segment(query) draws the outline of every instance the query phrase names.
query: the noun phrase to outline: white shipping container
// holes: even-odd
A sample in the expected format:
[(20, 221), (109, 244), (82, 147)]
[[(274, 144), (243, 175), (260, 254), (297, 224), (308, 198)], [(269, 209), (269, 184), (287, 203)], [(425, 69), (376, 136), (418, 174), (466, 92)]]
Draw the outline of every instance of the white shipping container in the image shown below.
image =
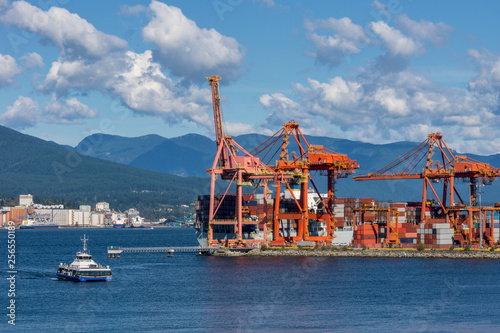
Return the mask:
[(433, 223), (432, 226), (435, 229), (451, 229), (449, 224), (447, 223)]
[(453, 232), (455, 231), (451, 228), (436, 228), (432, 230), (436, 230), (436, 232), (440, 233)]
[(452, 239), (455, 237), (452, 235), (438, 235), (437, 234), (436, 239), (441, 240), (448, 239)]

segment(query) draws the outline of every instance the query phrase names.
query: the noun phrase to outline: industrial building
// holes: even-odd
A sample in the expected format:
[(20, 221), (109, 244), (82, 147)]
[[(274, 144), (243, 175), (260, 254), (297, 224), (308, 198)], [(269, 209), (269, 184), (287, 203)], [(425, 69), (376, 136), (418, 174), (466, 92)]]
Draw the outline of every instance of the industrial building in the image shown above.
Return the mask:
[(102, 227), (111, 225), (112, 212), (109, 209), (109, 203), (98, 203), (94, 211), (91, 210), (91, 206), (87, 205), (82, 205), (78, 210), (74, 209), (65, 209), (63, 205), (42, 205), (33, 203), (33, 196), (29, 195), (20, 195), (20, 205), (15, 207), (3, 207), (0, 211), (0, 221), (2, 226), (6, 226), (9, 221), (14, 221), (16, 226), (20, 226), (28, 216), (35, 216), (40, 220), (62, 227)]

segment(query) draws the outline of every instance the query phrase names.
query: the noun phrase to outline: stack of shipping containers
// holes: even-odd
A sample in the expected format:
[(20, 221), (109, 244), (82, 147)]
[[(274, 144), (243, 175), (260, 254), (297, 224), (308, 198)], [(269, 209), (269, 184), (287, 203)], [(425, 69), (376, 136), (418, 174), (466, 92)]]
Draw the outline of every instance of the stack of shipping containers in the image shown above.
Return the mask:
[[(378, 248), (388, 241), (397, 241), (398, 247), (409, 248), (414, 248), (421, 243), (425, 244), (427, 248), (446, 249), (450, 248), (455, 241), (466, 240), (461, 233), (454, 234), (454, 229), (447, 222), (441, 208), (436, 205), (427, 205), (425, 212), (426, 223), (421, 223), (421, 202), (377, 202), (372, 198), (335, 198), (334, 213), (336, 231), (352, 230), (354, 222), (354, 209), (366, 208), (364, 212), (356, 211), (357, 226), (352, 238), (352, 245), (356, 247), (365, 247)], [(267, 207), (264, 206), (263, 194), (244, 195), (243, 208), (244, 218), (262, 222), (267, 214), (268, 241), (273, 239), (272, 231), (274, 212), (274, 201), (271, 194), (268, 194)], [(487, 214), (484, 234), (487, 240), (493, 235), (491, 242), (499, 242), (500, 216), (498, 210)], [(235, 220), (236, 195), (227, 195), (215, 217), (216, 220)], [(200, 196), (195, 204), (199, 220), (208, 222), (209, 206), (209, 196)], [(292, 237), (296, 235), (297, 229), (296, 220), (281, 220), (279, 232), (281, 236)], [(234, 225), (224, 225), (214, 226), (214, 237), (234, 237)], [(281, 198), (279, 212), (299, 212), (295, 199)], [(458, 227), (468, 234), (468, 216), (466, 211), (457, 214)], [(479, 224), (476, 218), (471, 231), (474, 238), (479, 238)], [(263, 229), (263, 223), (259, 224), (246, 225), (244, 229), (244, 239), (246, 234), (257, 230), (246, 230), (250, 227)], [(375, 207), (379, 209), (391, 209), (389, 222), (387, 220), (387, 210), (369, 210)], [(222, 194), (215, 197), (215, 208), (219, 204)], [(391, 230), (387, 227), (390, 222)], [(489, 229), (493, 226), (494, 230)]]
[(419, 228), (417, 230), (417, 244), (423, 243), (426, 248), (435, 249), (448, 249), (453, 245), (454, 241), (454, 229), (450, 227), (449, 223), (421, 223)]

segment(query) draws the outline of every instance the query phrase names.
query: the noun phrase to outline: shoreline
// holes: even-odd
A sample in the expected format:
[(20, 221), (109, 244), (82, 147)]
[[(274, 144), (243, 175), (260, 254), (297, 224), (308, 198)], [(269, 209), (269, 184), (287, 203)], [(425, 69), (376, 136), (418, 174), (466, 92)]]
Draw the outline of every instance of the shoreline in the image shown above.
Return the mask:
[[(85, 226), (81, 225), (83, 226), (60, 226), (57, 228), (41, 228), (23, 229), (17, 228), (14, 230), (47, 230), (68, 229), (151, 229), (160, 228), (185, 229), (190, 228), (192, 227), (174, 226), (165, 226), (153, 225), (149, 228), (135, 228), (127, 227), (119, 228), (115, 228), (112, 226), (96, 226), (98, 225), (90, 226)], [(8, 227), (0, 227), (0, 230), (8, 230)]]
[(357, 250), (349, 249), (345, 250), (341, 249), (337, 250), (317, 250), (295, 249), (270, 249), (266, 250), (254, 249), (246, 253), (228, 251), (228, 249), (221, 249), (212, 254), (215, 256), (225, 256), (264, 257), (343, 257), (388, 258), (430, 258), (453, 259), (500, 259), (500, 250), (493, 251), (485, 250), (471, 250), (467, 251), (461, 250), (425, 250), (421, 251), (404, 249), (405, 250), (393, 249), (375, 249)]

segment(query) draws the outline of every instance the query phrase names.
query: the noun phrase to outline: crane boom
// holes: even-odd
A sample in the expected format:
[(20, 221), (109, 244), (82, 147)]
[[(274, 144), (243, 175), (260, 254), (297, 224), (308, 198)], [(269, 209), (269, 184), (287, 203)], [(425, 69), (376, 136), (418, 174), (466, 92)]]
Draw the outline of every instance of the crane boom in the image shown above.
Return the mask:
[(227, 145), (223, 131), (222, 120), (222, 116), (220, 106), (219, 86), (220, 76), (214, 75), (207, 78), (211, 87), (212, 92), (212, 96), (214, 116), (215, 133), (216, 139), (216, 143), (218, 151), (220, 150), (220, 154), (218, 163), (222, 168), (227, 166), (230, 155), (235, 155), (229, 153), (228, 150), (232, 150), (233, 148), (228, 149)]
[(214, 116), (216, 142), (218, 146), (220, 144), (223, 137), (222, 119), (221, 115), (220, 104), (219, 90), (218, 86), (219, 86), (218, 82), (222, 79), (216, 75), (214, 75), (207, 78), (212, 89), (212, 96)]

